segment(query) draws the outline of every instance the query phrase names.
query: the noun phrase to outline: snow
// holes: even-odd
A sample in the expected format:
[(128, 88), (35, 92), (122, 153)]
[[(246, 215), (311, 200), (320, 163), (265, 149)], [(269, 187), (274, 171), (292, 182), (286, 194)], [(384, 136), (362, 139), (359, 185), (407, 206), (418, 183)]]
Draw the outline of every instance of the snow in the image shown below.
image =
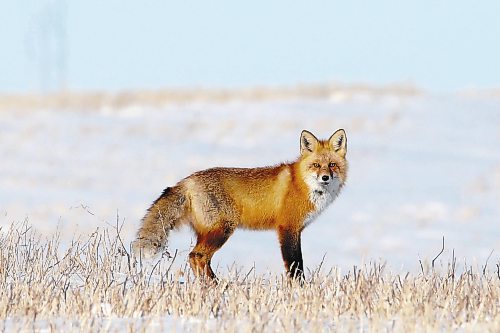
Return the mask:
[(208, 319), (204, 320), (192, 317), (176, 317), (169, 315), (158, 317), (145, 317), (147, 316), (129, 317), (107, 316), (96, 319), (97, 318), (88, 319), (89, 322), (82, 322), (82, 318), (61, 318), (39, 319), (35, 321), (31, 318), (26, 317), (18, 318), (10, 317), (1, 323), (4, 331), (31, 331), (43, 333), (57, 331), (82, 331), (90, 328), (94, 331), (115, 332), (132, 331), (167, 332), (188, 332), (206, 330), (215, 331), (217, 324), (216, 319)]
[[(302, 129), (308, 129), (320, 138), (328, 138), (337, 128), (344, 128), (347, 134), (350, 169), (346, 186), (334, 203), (304, 231), (302, 243), (305, 266), (316, 269), (326, 252), (324, 267), (338, 266), (344, 270), (374, 260), (386, 261), (394, 270), (419, 270), (418, 259), (431, 259), (441, 250), (441, 238), (445, 237), (446, 249), (441, 258), (447, 263), (453, 248), (458, 259), (466, 258), (468, 263), (482, 265), (493, 249), (492, 262), (500, 258), (500, 104), (498, 99), (455, 95), (381, 96), (337, 94), (328, 99), (297, 99), (293, 100), (213, 103), (188, 103), (158, 107), (133, 105), (119, 109), (106, 107), (96, 110), (2, 110), (0, 119), (0, 226), (27, 219), (42, 233), (49, 235), (59, 228), (63, 241), (69, 241), (73, 236), (115, 224), (117, 218), (124, 222), (123, 237), (130, 242), (145, 211), (164, 188), (197, 170), (217, 166), (247, 167), (268, 165), (295, 159), (299, 153), (299, 136)], [(213, 264), (222, 275), (234, 262), (248, 270), (255, 264), (257, 272), (281, 272), (283, 267), (276, 236), (273, 232), (255, 232), (238, 230), (214, 257)], [(170, 249), (179, 249), (181, 265), (194, 241), (193, 236), (188, 229), (170, 234)]]

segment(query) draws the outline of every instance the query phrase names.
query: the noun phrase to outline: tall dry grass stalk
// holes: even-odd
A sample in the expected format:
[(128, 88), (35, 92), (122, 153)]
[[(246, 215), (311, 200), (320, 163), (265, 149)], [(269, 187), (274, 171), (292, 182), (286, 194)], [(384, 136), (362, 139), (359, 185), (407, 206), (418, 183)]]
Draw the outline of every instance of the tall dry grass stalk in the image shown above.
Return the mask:
[(250, 332), (273, 331), (335, 331), (406, 332), (419, 331), (500, 332), (500, 276), (498, 270), (500, 263), (489, 265), (496, 269), (474, 272), (470, 268), (459, 274), (453, 261), (445, 272), (439, 274), (426, 269), (416, 276), (408, 274), (391, 274), (382, 264), (375, 264), (343, 274), (334, 268), (327, 273), (322, 273), (321, 267), (309, 273), (308, 282), (302, 286), (281, 276), (272, 275), (262, 276), (234, 269), (225, 274), (217, 286), (192, 279), (188, 273), (172, 270), (172, 258), (164, 258), (151, 264), (140, 263), (129, 255), (129, 251), (119, 236), (120, 226), (94, 232), (90, 236), (74, 240), (69, 244), (61, 243), (57, 233), (50, 239), (42, 239), (28, 224), (19, 224), (0, 231), (0, 331), (7, 331), (161, 331), (227, 331)]

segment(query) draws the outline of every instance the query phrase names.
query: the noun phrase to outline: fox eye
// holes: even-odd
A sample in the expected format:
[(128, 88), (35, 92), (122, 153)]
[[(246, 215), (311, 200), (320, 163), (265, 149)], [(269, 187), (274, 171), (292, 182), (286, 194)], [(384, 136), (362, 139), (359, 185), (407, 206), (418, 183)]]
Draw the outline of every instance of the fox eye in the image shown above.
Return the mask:
[(313, 165), (315, 168), (319, 168), (320, 167), (319, 163), (313, 163)]
[(330, 162), (329, 165), (329, 167), (335, 167), (336, 165), (336, 163)]

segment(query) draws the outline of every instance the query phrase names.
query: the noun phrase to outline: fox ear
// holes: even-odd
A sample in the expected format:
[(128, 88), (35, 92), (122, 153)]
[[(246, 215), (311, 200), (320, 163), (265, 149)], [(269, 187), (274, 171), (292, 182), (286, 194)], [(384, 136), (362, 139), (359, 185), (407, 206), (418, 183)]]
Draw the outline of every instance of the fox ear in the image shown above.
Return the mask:
[(313, 152), (317, 147), (319, 142), (318, 140), (313, 134), (306, 130), (301, 131), (300, 144), (300, 151), (301, 155), (304, 155)]
[(345, 157), (347, 150), (347, 140), (345, 131), (343, 129), (339, 129), (328, 139), (329, 143), (331, 147), (336, 153), (342, 157)]

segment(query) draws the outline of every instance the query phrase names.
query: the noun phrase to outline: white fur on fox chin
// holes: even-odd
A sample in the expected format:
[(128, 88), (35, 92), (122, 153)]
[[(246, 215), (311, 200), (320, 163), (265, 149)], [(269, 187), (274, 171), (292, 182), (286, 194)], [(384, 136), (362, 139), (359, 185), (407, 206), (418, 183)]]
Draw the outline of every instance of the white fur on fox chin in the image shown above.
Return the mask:
[(308, 186), (310, 190), (309, 199), (315, 207), (315, 209), (307, 215), (303, 223), (304, 228), (310, 224), (319, 216), (321, 212), (331, 204), (338, 195), (340, 191), (341, 185), (338, 178), (334, 176), (328, 186), (324, 186), (318, 183), (318, 180), (314, 177), (310, 177), (305, 179), (305, 181)]

